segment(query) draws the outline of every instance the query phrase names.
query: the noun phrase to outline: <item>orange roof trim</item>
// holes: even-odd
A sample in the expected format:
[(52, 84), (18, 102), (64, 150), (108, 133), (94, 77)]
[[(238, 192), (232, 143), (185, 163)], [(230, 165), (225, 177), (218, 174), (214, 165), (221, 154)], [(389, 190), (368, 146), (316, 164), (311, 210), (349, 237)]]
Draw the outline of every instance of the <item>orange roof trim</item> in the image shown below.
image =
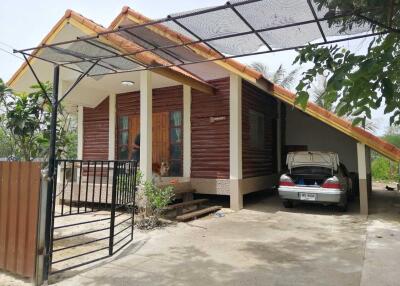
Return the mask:
[[(340, 131), (366, 145), (385, 156), (395, 161), (400, 162), (400, 149), (365, 130), (357, 126), (353, 126), (350, 122), (337, 116), (336, 114), (332, 113), (312, 102), (309, 102), (304, 112), (335, 128)], [(296, 98), (295, 94), (278, 85), (273, 85), (270, 92), (276, 97), (289, 104), (294, 105)], [(301, 108), (297, 106), (301, 111)]]

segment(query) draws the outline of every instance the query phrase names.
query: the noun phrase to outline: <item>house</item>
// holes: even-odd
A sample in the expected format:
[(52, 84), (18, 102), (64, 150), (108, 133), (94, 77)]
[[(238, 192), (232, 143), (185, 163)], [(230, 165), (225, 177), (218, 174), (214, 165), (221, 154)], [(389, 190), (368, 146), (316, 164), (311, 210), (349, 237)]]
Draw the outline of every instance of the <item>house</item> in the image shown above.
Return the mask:
[[(130, 158), (136, 136), (141, 134), (141, 157), (140, 166), (146, 180), (151, 178), (152, 163), (170, 162), (170, 176), (178, 179), (181, 184), (194, 188), (198, 193), (229, 196), (232, 209), (238, 210), (243, 208), (243, 196), (249, 193), (267, 189), (277, 184), (280, 171), (284, 168), (286, 152), (297, 150), (316, 150), (337, 152), (350, 171), (357, 173), (359, 178), (361, 212), (368, 213), (368, 196), (371, 185), (370, 150), (374, 150), (396, 161), (400, 161), (400, 150), (377, 137), (310, 102), (304, 110), (294, 105), (295, 95), (281, 87), (270, 82), (256, 71), (232, 59), (202, 62), (218, 57), (215, 51), (200, 43), (186, 46), (135, 54), (132, 58), (141, 63), (173, 63), (177, 66), (135, 72), (99, 75), (104, 66), (97, 66), (98, 74), (84, 79), (66, 99), (66, 105), (78, 115), (78, 158), (85, 160), (113, 160)], [(121, 52), (134, 52), (141, 48), (157, 47), (178, 44), (189, 40), (187, 36), (166, 25), (159, 24), (137, 28), (134, 34), (128, 31), (109, 34), (99, 39), (105, 46)], [(152, 21), (126, 6), (109, 27), (105, 28), (75, 12), (69, 10), (44, 39), (42, 43), (49, 44), (106, 31), (124, 25), (141, 24)], [(35, 81), (25, 63), (7, 83), (15, 90), (25, 90)], [(39, 50), (29, 59), (42, 81), (52, 80), (52, 65), (35, 59), (35, 55), (47, 51)], [(63, 68), (60, 81), (61, 91), (66, 92), (79, 73)], [(202, 63), (185, 64), (198, 61)]]

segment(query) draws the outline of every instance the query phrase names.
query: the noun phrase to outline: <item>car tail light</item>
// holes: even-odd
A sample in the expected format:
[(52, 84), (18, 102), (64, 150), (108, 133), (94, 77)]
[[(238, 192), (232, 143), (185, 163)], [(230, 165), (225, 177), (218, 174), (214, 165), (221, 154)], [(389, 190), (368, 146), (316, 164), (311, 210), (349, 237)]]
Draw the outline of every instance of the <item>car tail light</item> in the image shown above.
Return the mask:
[(294, 182), (292, 180), (289, 176), (285, 175), (282, 175), (280, 179), (280, 181), (279, 185), (282, 186), (295, 186)]
[(342, 187), (337, 177), (331, 177), (333, 178), (328, 178), (323, 184), (321, 187), (323, 188), (334, 189), (341, 189)]

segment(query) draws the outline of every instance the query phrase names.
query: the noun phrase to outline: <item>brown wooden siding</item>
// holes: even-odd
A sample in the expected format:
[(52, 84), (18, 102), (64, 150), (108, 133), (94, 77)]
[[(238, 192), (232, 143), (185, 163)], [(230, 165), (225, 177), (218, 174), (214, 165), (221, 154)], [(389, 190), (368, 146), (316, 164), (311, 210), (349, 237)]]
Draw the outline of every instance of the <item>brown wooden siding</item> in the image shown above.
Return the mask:
[[(192, 91), (191, 123), (192, 127), (191, 137), (192, 141), (192, 158), (191, 177), (196, 178), (215, 178), (224, 179), (229, 178), (229, 95), (230, 91), (229, 82), (229, 78), (225, 78), (209, 82), (218, 89), (214, 95), (207, 95), (195, 90)], [(211, 117), (222, 119), (213, 123), (209, 122)]]
[(28, 162), (0, 162), (0, 269), (26, 277), (33, 278), (35, 273), (35, 269), (37, 234), (40, 184), (40, 164)]
[[(243, 168), (243, 177), (245, 178), (270, 175), (276, 172), (277, 159), (276, 150), (276, 135), (277, 101), (264, 92), (245, 81), (243, 81), (243, 90), (242, 99), (243, 103), (242, 108), (242, 122)], [(255, 149), (250, 147), (250, 134), (249, 111), (253, 110), (264, 114), (265, 122), (264, 121), (265, 131), (265, 143), (263, 149)]]
[[(153, 133), (153, 162), (157, 162), (159, 163), (169, 157), (169, 145), (160, 142), (169, 142), (169, 128), (161, 127), (160, 126), (162, 120), (164, 125), (169, 123), (168, 117), (169, 112), (180, 111), (183, 113), (183, 85), (178, 86), (168, 87), (163, 88), (153, 89), (153, 130), (161, 130), (157, 134)], [(127, 116), (131, 117), (130, 128), (132, 134), (137, 134), (140, 129), (137, 125), (140, 122), (138, 117), (140, 114), (140, 92), (131, 92), (117, 95), (116, 103), (117, 113), (117, 119), (116, 134), (119, 134), (118, 130), (119, 118), (122, 116)], [(118, 137), (116, 143), (116, 159), (118, 156)], [(134, 138), (129, 138), (130, 142), (134, 140)], [(165, 118), (160, 121), (160, 116)], [(132, 124), (132, 122), (136, 122), (136, 124)]]
[(83, 154), (83, 160), (107, 160), (108, 156), (109, 112), (109, 99), (107, 98), (100, 104), (94, 109), (88, 108), (84, 108), (84, 112), (83, 127), (84, 131)]
[[(179, 111), (183, 110), (183, 86), (173, 86), (175, 87), (170, 87), (155, 89), (153, 89), (153, 113), (166, 112)], [(117, 95), (117, 117), (121, 116), (125, 116), (140, 115), (140, 92), (134, 92), (130, 93), (121, 94)]]

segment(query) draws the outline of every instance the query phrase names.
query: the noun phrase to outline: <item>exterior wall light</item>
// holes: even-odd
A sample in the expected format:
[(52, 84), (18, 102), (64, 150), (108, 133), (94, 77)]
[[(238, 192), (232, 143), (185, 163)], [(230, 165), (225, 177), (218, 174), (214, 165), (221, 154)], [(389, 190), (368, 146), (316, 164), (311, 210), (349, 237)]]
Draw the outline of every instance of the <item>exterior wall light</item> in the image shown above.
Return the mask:
[(132, 81), (123, 81), (120, 83), (124, 86), (131, 87), (129, 86), (134, 86), (135, 83)]

